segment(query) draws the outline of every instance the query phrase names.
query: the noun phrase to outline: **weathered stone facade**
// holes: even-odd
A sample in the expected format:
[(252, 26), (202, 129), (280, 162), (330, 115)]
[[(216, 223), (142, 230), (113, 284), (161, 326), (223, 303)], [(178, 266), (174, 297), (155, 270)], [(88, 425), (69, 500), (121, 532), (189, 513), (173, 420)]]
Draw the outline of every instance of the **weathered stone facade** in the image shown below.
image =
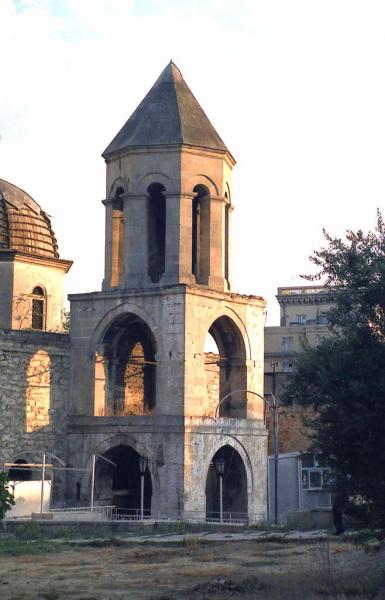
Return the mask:
[[(223, 507), (226, 517), (254, 521), (266, 518), (266, 469), (267, 433), (264, 422), (263, 381), (263, 320), (264, 300), (258, 296), (243, 296), (230, 292), (230, 263), (231, 171), (235, 161), (192, 94), (175, 65), (170, 63), (133, 115), (104, 152), (107, 165), (105, 267), (102, 292), (72, 295), (70, 336), (24, 331), (3, 331), (3, 351), (7, 365), (2, 374), (16, 385), (4, 387), (4, 422), (11, 432), (2, 461), (24, 458), (38, 460), (45, 449), (61, 457), (71, 469), (59, 482), (55, 500), (74, 506), (89, 505), (91, 498), (99, 505), (115, 505), (126, 515), (137, 514), (140, 508), (153, 517), (219, 518), (219, 480), (223, 477)], [(40, 329), (49, 322), (41, 314), (50, 297), (46, 293), (55, 268), (61, 277), (71, 264), (60, 260), (49, 229), (55, 258), (41, 258), (38, 287), (32, 290)], [(4, 250), (3, 271), (10, 274), (9, 250)], [(208, 336), (216, 348), (214, 352), (207, 350)], [(60, 302), (51, 303), (56, 319)], [(224, 473), (218, 471), (218, 458), (224, 465)], [(10, 327), (16, 327), (9, 310)], [(18, 414), (12, 425), (11, 416), (14, 410)], [(30, 269), (27, 276), (32, 277), (38, 272)], [(92, 464), (95, 476), (92, 490)]]
[[(66, 424), (68, 405), (69, 381), (69, 336), (65, 334), (58, 334), (30, 331), (0, 330), (0, 448), (0, 463), (23, 461), (30, 463), (41, 463), (45, 452), (53, 452), (63, 458), (67, 453)], [(56, 477), (55, 499), (59, 500), (62, 491), (59, 487), (62, 477)]]

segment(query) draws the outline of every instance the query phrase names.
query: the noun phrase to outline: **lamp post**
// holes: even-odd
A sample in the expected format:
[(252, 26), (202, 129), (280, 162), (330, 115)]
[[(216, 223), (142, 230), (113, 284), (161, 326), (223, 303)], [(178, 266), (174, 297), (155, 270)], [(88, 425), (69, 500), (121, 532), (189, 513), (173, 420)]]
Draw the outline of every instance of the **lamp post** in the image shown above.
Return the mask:
[(225, 462), (224, 458), (218, 458), (215, 462), (215, 466), (217, 474), (219, 477), (219, 491), (220, 513), (220, 522), (222, 525), (223, 521), (223, 476), (225, 469)]
[(265, 404), (270, 410), (272, 414), (273, 436), (274, 466), (274, 488), (275, 492), (274, 505), (274, 520), (275, 524), (278, 524), (278, 463), (279, 457), (278, 434), (278, 425), (279, 407), (278, 402), (273, 392), (270, 395), (273, 402), (270, 402), (264, 397), (258, 393), (250, 390), (242, 389), (238, 389), (232, 391), (224, 396), (217, 405), (215, 411), (214, 419), (217, 420), (220, 405), (232, 395), (240, 392), (252, 394), (263, 400)]
[(141, 494), (140, 503), (141, 521), (145, 520), (144, 519), (144, 478), (145, 472), (147, 468), (148, 463), (148, 459), (144, 456), (140, 456), (139, 459), (139, 467), (141, 478)]

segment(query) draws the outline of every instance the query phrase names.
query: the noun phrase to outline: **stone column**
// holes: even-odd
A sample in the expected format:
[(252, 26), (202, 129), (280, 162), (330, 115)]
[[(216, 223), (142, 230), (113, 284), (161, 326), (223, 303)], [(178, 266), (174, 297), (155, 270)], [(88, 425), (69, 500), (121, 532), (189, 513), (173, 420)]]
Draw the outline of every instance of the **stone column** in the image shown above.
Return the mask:
[(227, 284), (224, 279), (225, 239), (225, 202), (223, 197), (211, 197), (210, 202), (210, 267), (209, 272), (208, 287), (216, 290), (223, 291), (227, 289)]
[(105, 219), (105, 265), (104, 278), (102, 284), (102, 290), (111, 289), (112, 262), (112, 199), (106, 199), (101, 201), (106, 206)]
[(148, 274), (148, 225), (147, 218), (148, 206), (147, 208), (148, 199), (146, 195), (129, 194), (125, 195), (124, 210), (124, 232), (123, 255), (122, 259), (123, 265), (122, 288), (139, 288), (148, 287), (151, 283)]
[(192, 204), (193, 194), (167, 194), (166, 203), (166, 243), (165, 272), (162, 276), (161, 283), (168, 285), (183, 283), (189, 284), (193, 283), (192, 268)]

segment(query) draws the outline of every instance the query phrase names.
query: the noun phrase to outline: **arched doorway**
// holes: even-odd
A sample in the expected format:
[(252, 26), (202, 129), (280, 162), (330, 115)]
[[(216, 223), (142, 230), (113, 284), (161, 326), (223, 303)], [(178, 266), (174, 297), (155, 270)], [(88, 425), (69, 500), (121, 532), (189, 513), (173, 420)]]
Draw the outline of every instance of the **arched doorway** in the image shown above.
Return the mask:
[[(216, 452), (210, 464), (207, 475), (206, 484), (206, 516), (207, 520), (219, 520), (220, 516), (220, 477), (222, 477), (223, 518), (225, 521), (230, 520), (247, 520), (248, 516), (247, 483), (247, 473), (242, 459), (237, 451), (229, 445), (225, 445)], [(218, 474), (220, 470), (218, 462), (222, 461), (223, 471), (222, 475)]]
[[(95, 469), (95, 499), (98, 504), (114, 506), (118, 509), (118, 514), (134, 517), (140, 517), (141, 505), (141, 480), (143, 474), (143, 500), (144, 516), (150, 516), (151, 512), (152, 483), (148, 465), (140, 464), (141, 455), (129, 446), (120, 445), (112, 448), (102, 455), (111, 463), (99, 457), (96, 462)], [(144, 472), (141, 474), (141, 467)]]

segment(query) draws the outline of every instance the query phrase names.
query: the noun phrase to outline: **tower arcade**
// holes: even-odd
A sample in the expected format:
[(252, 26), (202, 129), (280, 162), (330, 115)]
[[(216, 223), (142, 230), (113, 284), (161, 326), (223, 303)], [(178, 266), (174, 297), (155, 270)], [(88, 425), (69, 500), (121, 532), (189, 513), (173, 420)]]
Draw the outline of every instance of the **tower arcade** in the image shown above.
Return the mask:
[[(89, 467), (94, 453), (115, 462), (115, 468), (101, 459), (96, 463), (95, 498), (101, 504), (114, 504), (127, 512), (137, 510), (140, 460), (146, 458), (145, 508), (153, 516), (205, 518), (218, 511), (218, 477), (212, 464), (218, 457), (225, 460), (224, 489), (224, 510), (255, 520), (266, 517), (266, 434), (263, 401), (245, 390), (263, 394), (263, 298), (230, 294), (230, 265), (229, 246), (231, 207), (231, 171), (236, 162), (203, 111), (175, 65), (171, 62), (103, 154), (107, 167), (105, 209), (106, 213), (105, 272), (101, 292), (71, 295), (71, 377), (68, 462), (83, 469)], [(81, 481), (67, 480), (68, 501), (84, 501), (89, 495), (90, 480), (87, 473)]]

